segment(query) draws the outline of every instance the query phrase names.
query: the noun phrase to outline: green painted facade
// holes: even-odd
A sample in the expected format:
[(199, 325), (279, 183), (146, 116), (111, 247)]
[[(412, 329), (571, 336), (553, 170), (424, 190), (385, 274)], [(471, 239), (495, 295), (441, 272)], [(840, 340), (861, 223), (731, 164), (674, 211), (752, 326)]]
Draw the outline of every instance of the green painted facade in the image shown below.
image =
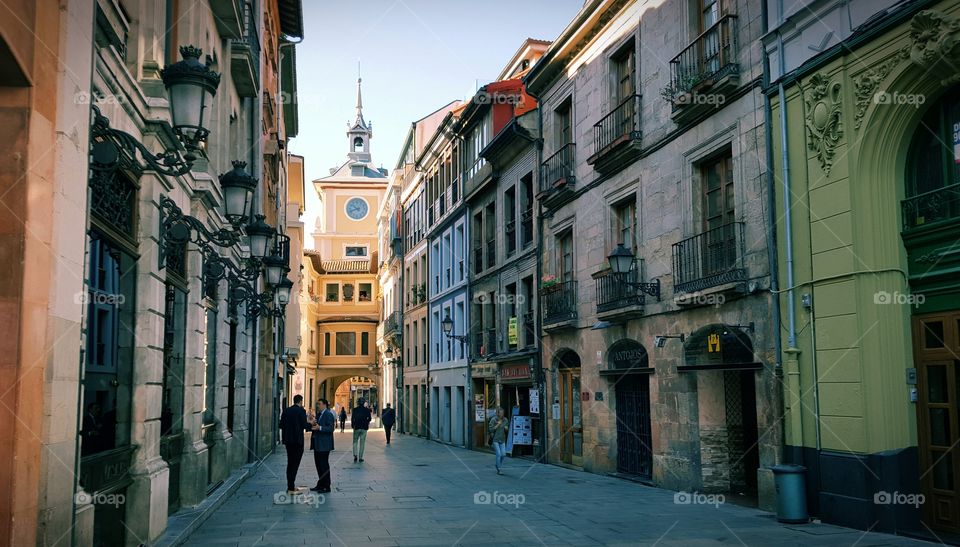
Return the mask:
[[(776, 198), (775, 219), (777, 239), (783, 353), (786, 445), (824, 453), (872, 455), (907, 451), (907, 461), (914, 460), (918, 439), (916, 403), (912, 402), (908, 370), (914, 367), (912, 315), (960, 308), (960, 218), (904, 229), (902, 201), (907, 198), (912, 139), (925, 112), (943, 96), (956, 91), (960, 75), (960, 8), (957, 2), (940, 2), (912, 12), (866, 38), (856, 35), (846, 44), (786, 77), (785, 94), (790, 196), (785, 193), (781, 150), (781, 98), (776, 87), (769, 89)], [(787, 330), (789, 288), (784, 200), (791, 206), (796, 343), (791, 346)], [(885, 477), (877, 471), (867, 482), (919, 489), (918, 477)], [(843, 494), (869, 500), (870, 491)], [(925, 299), (918, 307), (915, 298), (922, 293)], [(903, 98), (884, 101), (883, 95)]]

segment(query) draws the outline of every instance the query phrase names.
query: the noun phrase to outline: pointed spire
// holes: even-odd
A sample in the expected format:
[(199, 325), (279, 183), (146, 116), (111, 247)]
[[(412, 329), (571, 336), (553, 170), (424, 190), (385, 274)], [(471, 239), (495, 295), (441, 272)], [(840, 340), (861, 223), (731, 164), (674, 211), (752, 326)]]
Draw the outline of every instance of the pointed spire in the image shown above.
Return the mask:
[(361, 93), (362, 78), (360, 74), (360, 62), (358, 59), (358, 69), (357, 92), (357, 117), (355, 125), (360, 125), (366, 127), (363, 117), (362, 108), (363, 108), (362, 101), (362, 91)]

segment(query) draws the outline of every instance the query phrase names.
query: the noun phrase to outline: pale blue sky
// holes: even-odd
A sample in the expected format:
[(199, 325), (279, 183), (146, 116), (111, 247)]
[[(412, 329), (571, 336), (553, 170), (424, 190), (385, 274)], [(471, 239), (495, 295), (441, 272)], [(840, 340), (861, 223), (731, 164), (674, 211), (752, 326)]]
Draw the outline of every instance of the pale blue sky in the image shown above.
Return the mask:
[(392, 171), (409, 124), (455, 99), (464, 99), (473, 94), (477, 85), (492, 81), (527, 37), (554, 40), (582, 6), (583, 0), (472, 1), (456, 0), (373, 0), (361, 1), (303, 0), (305, 40), (297, 46), (297, 72), (299, 95), (299, 135), (291, 144), (291, 152), (305, 157), (308, 199), (306, 220), (308, 234), (312, 229), (316, 195), (308, 181), (328, 175), (328, 170), (344, 161), (347, 152), (346, 123), (355, 117), (357, 67), (359, 59), (363, 78), (364, 117), (375, 125), (371, 149), (374, 162)]

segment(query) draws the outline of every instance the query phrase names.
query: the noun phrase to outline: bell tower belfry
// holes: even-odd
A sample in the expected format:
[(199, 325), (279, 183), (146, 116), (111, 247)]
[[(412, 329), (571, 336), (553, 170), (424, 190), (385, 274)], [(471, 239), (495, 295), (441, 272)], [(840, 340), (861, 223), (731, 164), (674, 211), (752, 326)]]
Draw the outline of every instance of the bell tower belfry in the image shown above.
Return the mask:
[(347, 133), (349, 150), (348, 155), (351, 160), (357, 162), (371, 162), (370, 143), (372, 136), (372, 123), (365, 121), (362, 110), (362, 95), (361, 90), (362, 78), (358, 77), (357, 84), (357, 94), (356, 119), (352, 124), (348, 122), (348, 129)]

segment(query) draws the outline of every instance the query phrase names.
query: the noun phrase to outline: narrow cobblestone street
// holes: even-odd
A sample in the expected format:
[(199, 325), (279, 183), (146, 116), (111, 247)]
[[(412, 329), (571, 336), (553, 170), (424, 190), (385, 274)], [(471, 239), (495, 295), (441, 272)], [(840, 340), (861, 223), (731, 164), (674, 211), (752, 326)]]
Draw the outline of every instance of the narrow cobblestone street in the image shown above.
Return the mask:
[(351, 431), (336, 435), (336, 451), (331, 454), (333, 493), (322, 496), (305, 490), (317, 481), (311, 452), (305, 452), (296, 483), (307, 493), (291, 504), (275, 503), (275, 497), (284, 493), (285, 454), (281, 446), (189, 539), (186, 545), (311, 545), (318, 546), (391, 545), (767, 545), (787, 546), (816, 545), (856, 546), (929, 545), (912, 539), (818, 524), (781, 526), (770, 513), (730, 504), (715, 505), (675, 504), (675, 493), (618, 479), (508, 458), (503, 476), (495, 475), (492, 455), (446, 446), (418, 438), (399, 435), (386, 447), (382, 430), (370, 430), (363, 464), (353, 464), (350, 448)]

